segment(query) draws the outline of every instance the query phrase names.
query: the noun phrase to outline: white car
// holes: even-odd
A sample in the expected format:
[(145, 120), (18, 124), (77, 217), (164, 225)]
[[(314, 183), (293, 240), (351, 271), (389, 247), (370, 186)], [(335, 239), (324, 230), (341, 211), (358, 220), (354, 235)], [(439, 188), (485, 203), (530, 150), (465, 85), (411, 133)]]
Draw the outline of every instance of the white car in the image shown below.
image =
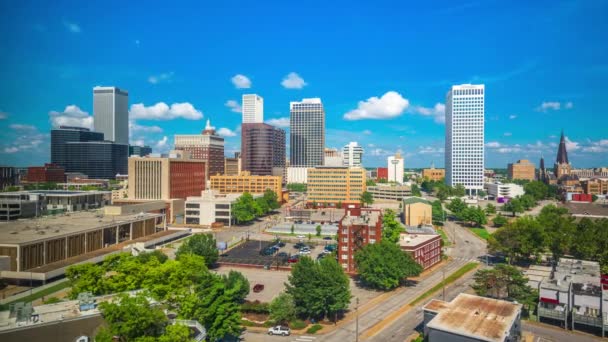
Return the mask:
[(303, 235), (298, 235), (297, 238), (300, 239), (305, 239), (305, 236)]
[(276, 335), (289, 336), (290, 334), (290, 330), (288, 327), (280, 326), (276, 326), (268, 329), (268, 334), (271, 335)]
[(311, 254), (311, 250), (310, 249), (302, 248), (299, 252), (300, 255), (307, 255)]

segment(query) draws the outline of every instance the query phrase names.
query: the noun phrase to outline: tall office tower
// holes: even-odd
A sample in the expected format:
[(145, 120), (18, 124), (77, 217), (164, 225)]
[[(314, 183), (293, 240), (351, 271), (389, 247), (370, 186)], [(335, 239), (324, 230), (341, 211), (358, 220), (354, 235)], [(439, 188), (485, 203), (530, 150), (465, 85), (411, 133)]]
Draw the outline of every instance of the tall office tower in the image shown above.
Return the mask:
[(395, 156), (391, 156), (387, 158), (388, 178), (388, 182), (395, 182), (401, 184), (403, 183), (404, 167), (404, 160), (398, 151)]
[(201, 159), (205, 161), (208, 168), (207, 177), (218, 174), (224, 174), (224, 138), (216, 134), (215, 129), (210, 125), (210, 121), (208, 120), (205, 128), (200, 134), (194, 135), (175, 135), (174, 140), (175, 150), (180, 150), (190, 152), (192, 159)]
[(93, 94), (94, 120), (94, 130), (103, 133), (106, 140), (122, 144), (129, 144), (129, 126), (128, 97), (128, 92), (117, 87), (93, 87)]
[(343, 154), (343, 165), (351, 167), (362, 167), (362, 156), (364, 151), (362, 147), (356, 142), (351, 142), (344, 146), (342, 156)]
[(300, 102), (290, 102), (290, 166), (295, 167), (314, 167), (324, 165), (325, 131), (325, 112), (320, 98), (312, 98), (308, 99), (304, 99)]
[(242, 123), (263, 123), (263, 98), (256, 94), (244, 94), (242, 97)]
[(281, 176), (285, 167), (285, 157), (286, 145), (285, 130), (262, 123), (246, 123), (242, 125), (241, 146), (241, 167), (242, 171), (248, 171), (253, 175), (277, 175)]
[(484, 175), (484, 111), (485, 85), (478, 85), (464, 84), (452, 86), (451, 90), (447, 93), (445, 114), (446, 118), (445, 161), (446, 175), (445, 180), (447, 185), (452, 186), (462, 184), (469, 195), (474, 194), (483, 189)]

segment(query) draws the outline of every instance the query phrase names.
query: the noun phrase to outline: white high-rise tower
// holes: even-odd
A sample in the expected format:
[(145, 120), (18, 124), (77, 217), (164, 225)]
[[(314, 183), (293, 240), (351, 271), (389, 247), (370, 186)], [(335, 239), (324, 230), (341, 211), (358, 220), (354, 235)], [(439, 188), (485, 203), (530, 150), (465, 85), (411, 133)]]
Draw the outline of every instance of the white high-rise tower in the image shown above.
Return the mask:
[(452, 186), (462, 184), (469, 194), (474, 194), (483, 189), (484, 173), (484, 122), (485, 85), (478, 85), (465, 84), (452, 86), (451, 90), (447, 93), (445, 113), (446, 119), (445, 158), (446, 175), (445, 180), (447, 185)]
[(324, 165), (325, 131), (325, 114), (323, 105), (320, 98), (308, 98), (298, 102), (290, 102), (290, 166), (313, 167)]
[(128, 100), (128, 92), (117, 87), (93, 87), (93, 94), (94, 128), (95, 131), (104, 133), (104, 139), (110, 141), (120, 144), (129, 144), (129, 123)]
[(404, 160), (398, 151), (394, 156), (387, 157), (388, 179), (389, 182), (395, 182), (399, 184), (403, 184), (404, 172)]
[(256, 94), (244, 94), (242, 97), (242, 123), (263, 123), (263, 98)]
[(364, 152), (363, 147), (359, 146), (357, 142), (351, 142), (343, 147), (342, 158), (344, 166), (355, 167), (362, 167), (362, 156)]

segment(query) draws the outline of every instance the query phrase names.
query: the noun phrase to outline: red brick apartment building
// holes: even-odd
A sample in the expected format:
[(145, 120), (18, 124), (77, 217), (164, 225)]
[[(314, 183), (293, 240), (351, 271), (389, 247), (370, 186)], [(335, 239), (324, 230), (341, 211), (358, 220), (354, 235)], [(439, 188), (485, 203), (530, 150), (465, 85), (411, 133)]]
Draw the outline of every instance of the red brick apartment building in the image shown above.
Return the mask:
[(378, 167), (377, 170), (377, 174), (376, 179), (379, 180), (381, 179), (388, 180), (388, 168), (386, 167)]
[(381, 241), (382, 231), (382, 213), (380, 209), (357, 208), (345, 208), (345, 216), (340, 220), (338, 231), (338, 247), (337, 254), (339, 263), (347, 273), (356, 273), (356, 269), (354, 259), (354, 253), (369, 243), (375, 243)]
[(429, 268), (441, 261), (441, 239), (440, 235), (432, 234), (411, 234), (405, 233), (400, 236), (399, 244), (401, 248), (411, 256), (418, 263), (425, 269)]
[(28, 167), (27, 176), (27, 181), (34, 183), (53, 182), (60, 183), (65, 182), (65, 169), (59, 165), (50, 163), (45, 163), (44, 166), (38, 166)]

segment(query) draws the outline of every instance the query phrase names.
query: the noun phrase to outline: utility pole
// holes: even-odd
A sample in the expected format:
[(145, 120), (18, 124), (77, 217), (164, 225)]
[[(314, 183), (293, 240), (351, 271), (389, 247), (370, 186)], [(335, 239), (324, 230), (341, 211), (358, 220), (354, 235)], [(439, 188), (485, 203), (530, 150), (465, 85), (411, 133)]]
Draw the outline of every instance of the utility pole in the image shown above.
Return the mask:
[(358, 342), (359, 340), (359, 318), (358, 311), (359, 299), (357, 296), (356, 301), (356, 340), (354, 341)]

